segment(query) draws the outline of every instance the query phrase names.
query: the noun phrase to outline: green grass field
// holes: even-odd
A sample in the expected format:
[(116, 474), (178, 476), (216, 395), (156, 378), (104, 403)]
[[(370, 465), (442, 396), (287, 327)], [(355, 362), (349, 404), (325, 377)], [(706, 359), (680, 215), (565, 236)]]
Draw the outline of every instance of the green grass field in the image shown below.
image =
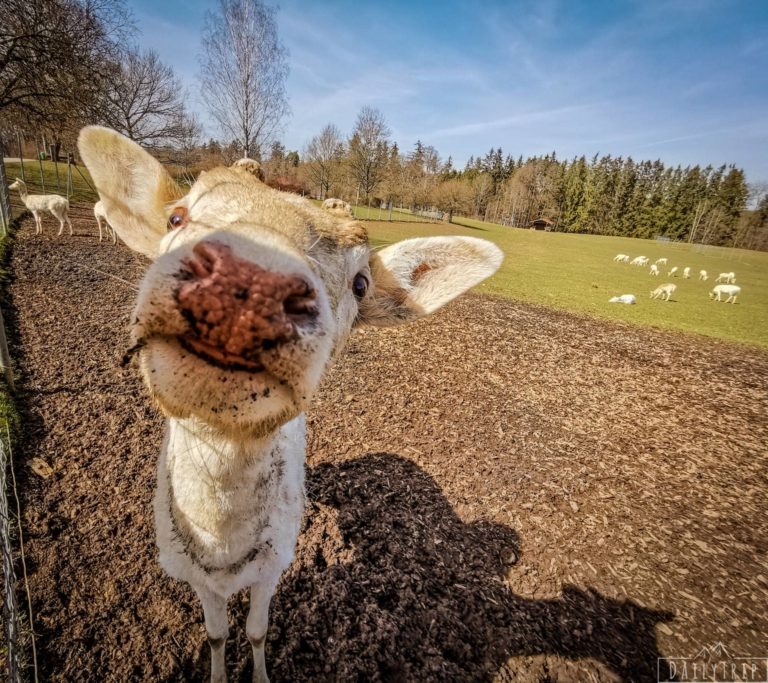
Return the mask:
[[(367, 221), (389, 221), (389, 210), (382, 208), (369, 207), (362, 205), (353, 205), (352, 208), (355, 219)], [(427, 223), (434, 222), (428, 218), (409, 212), (411, 211), (393, 208), (392, 213), (392, 221), (405, 222)], [(316, 206), (321, 206), (322, 202), (320, 200), (310, 199)]]
[[(478, 287), (478, 291), (588, 314), (602, 318), (689, 332), (750, 344), (768, 347), (768, 253), (625, 238), (543, 232), (512, 228), (464, 217), (455, 217), (456, 224), (435, 223), (416, 215), (395, 210), (392, 216), (403, 220), (398, 222), (386, 222), (386, 210), (372, 209), (357, 205), (354, 209), (357, 219), (365, 220), (373, 244), (380, 246), (408, 237), (447, 234), (482, 237), (495, 242), (506, 254), (505, 262), (496, 275)], [(708, 297), (717, 273), (734, 270), (742, 292), (736, 305), (712, 302)], [(618, 253), (648, 256), (652, 262), (665, 255), (670, 261), (658, 278), (648, 275), (648, 269), (615, 263), (611, 260)], [(73, 201), (95, 202), (97, 198), (85, 181), (92, 182), (84, 166), (79, 166), (85, 178), (73, 170)], [(670, 303), (649, 299), (650, 289), (669, 281), (676, 283), (678, 288)], [(40, 193), (39, 164), (33, 160), (25, 161), (28, 184), (32, 191)], [(42, 163), (47, 191), (56, 192), (55, 167), (51, 161)], [(691, 267), (692, 279), (668, 278), (665, 273), (674, 265)], [(609, 297), (627, 293), (637, 295), (638, 305), (608, 304)], [(6, 161), (6, 170), (10, 180), (20, 175), (18, 162)], [(65, 192), (66, 164), (59, 162), (60, 194)], [(700, 268), (708, 271), (710, 280), (702, 283), (697, 279)], [(19, 207), (18, 193), (13, 192), (14, 205)]]
[[(671, 243), (625, 238), (543, 232), (512, 228), (461, 218), (466, 225), (367, 222), (372, 244), (379, 246), (410, 237), (436, 235), (467, 235), (491, 240), (504, 251), (506, 258), (497, 274), (477, 287), (477, 291), (587, 314), (602, 318), (693, 333), (760, 346), (768, 347), (768, 253), (707, 246)], [(718, 273), (734, 271), (742, 292), (735, 305), (710, 301), (708, 294)], [(615, 263), (611, 260), (618, 253), (648, 256), (651, 262), (661, 257), (669, 258), (668, 266), (660, 266), (661, 276), (649, 276), (649, 269)], [(649, 299), (650, 290), (667, 282), (673, 282), (679, 286), (669, 303)], [(666, 273), (674, 265), (691, 267), (692, 279), (668, 278)], [(609, 304), (609, 298), (621, 294), (636, 294), (638, 305)], [(697, 280), (699, 269), (707, 270), (710, 278), (706, 283)]]
[[(84, 202), (93, 203), (98, 200), (97, 194), (88, 186), (93, 184), (88, 171), (82, 163), (72, 169), (73, 193), (69, 198), (71, 202)], [(58, 162), (58, 171), (59, 175), (57, 187), (56, 166), (53, 161), (42, 161), (45, 194), (59, 194), (66, 197), (67, 181), (67, 162)], [(36, 194), (43, 194), (40, 172), (40, 162), (30, 159), (24, 159), (25, 181), (30, 192)], [(20, 165), (18, 161), (6, 161), (5, 165), (9, 183), (13, 182), (16, 177), (21, 177)], [(12, 201), (15, 209), (22, 208), (18, 192), (11, 191)]]

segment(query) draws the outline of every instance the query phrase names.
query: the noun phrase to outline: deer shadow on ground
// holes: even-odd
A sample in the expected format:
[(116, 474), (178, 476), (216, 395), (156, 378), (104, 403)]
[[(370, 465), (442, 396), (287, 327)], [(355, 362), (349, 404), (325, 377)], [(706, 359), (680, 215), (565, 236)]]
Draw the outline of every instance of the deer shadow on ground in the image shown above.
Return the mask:
[[(273, 680), (485, 681), (493, 679), (540, 680), (541, 671), (527, 669), (535, 655), (556, 655), (565, 660), (595, 659), (601, 665), (589, 670), (593, 680), (656, 680), (657, 661), (661, 656), (656, 641), (655, 624), (672, 619), (672, 614), (650, 610), (629, 600), (617, 600), (566, 584), (561, 598), (537, 600), (515, 595), (502, 578), (520, 556), (519, 538), (513, 528), (490, 522), (462, 522), (434, 480), (412, 461), (385, 452), (338, 464), (323, 464), (309, 470), (307, 513), (296, 560), (285, 575), (273, 600), (267, 659)], [(509, 671), (504, 668), (509, 657), (518, 657)]]

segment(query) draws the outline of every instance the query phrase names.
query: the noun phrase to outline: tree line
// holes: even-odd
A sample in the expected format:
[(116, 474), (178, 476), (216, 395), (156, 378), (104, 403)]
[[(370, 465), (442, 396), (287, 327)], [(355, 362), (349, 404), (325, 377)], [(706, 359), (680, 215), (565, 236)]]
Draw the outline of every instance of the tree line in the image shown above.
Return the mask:
[[(263, 160), (269, 181), (273, 186), (322, 198), (336, 196), (356, 204), (403, 208), (452, 221), (458, 214), (525, 228), (538, 218), (558, 231), (680, 240), (752, 248), (768, 248), (767, 188), (748, 187), (743, 171), (733, 166), (668, 166), (660, 162), (607, 155), (558, 160), (555, 153), (525, 158), (504, 153), (500, 147), (470, 158), (463, 168), (456, 168), (451, 157), (443, 159), (434, 147), (419, 141), (408, 150), (399, 148), (380, 110), (363, 106), (351, 132), (346, 136), (331, 122), (309, 140), (303, 150), (287, 151), (278, 138), (289, 110), (285, 89), (288, 53), (278, 39), (275, 10), (259, 0), (219, 0), (205, 18), (200, 59), (201, 94), (220, 137), (201, 143), (202, 129), (176, 74), (153, 53), (137, 46), (135, 26), (123, 0), (2, 0), (4, 20), (0, 24), (0, 140), (8, 151), (16, 134), (45, 139), (56, 157), (61, 146), (73, 151), (77, 132), (84, 124), (97, 123), (116, 129), (192, 176), (205, 168), (247, 156)], [(758, 208), (747, 212), (749, 199)]]
[[(539, 218), (558, 231), (646, 238), (664, 237), (673, 240), (755, 248), (768, 247), (768, 224), (764, 219), (768, 198), (765, 188), (749, 188), (743, 171), (735, 166), (666, 166), (661, 160), (641, 161), (608, 155), (559, 160), (554, 152), (545, 156), (515, 157), (496, 148), (468, 160), (463, 169), (455, 168), (451, 156), (443, 160), (435, 148), (418, 141), (409, 151), (401, 151), (396, 142), (392, 142), (382, 113), (364, 106), (349, 137), (344, 138), (334, 124), (329, 124), (308, 143), (295, 171), (310, 193), (320, 198), (333, 195), (355, 203), (404, 206), (410, 210), (432, 212), (437, 209), (445, 220), (451, 221), (455, 215), (469, 216), (515, 227), (526, 227)], [(745, 210), (751, 195), (760, 199), (757, 211)]]

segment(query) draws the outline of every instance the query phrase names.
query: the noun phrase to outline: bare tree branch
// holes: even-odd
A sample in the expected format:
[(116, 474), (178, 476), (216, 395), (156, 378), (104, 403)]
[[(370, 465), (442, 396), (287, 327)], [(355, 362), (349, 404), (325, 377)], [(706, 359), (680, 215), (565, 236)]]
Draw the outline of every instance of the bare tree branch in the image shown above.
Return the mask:
[(104, 94), (102, 102), (102, 115), (105, 123), (134, 140), (145, 146), (188, 144), (190, 138), (199, 137), (200, 128), (196, 121), (187, 112), (184, 102), (186, 95), (178, 79), (171, 68), (161, 62), (154, 50), (142, 53), (132, 49), (126, 53), (119, 67), (119, 72)]
[(312, 138), (308, 144), (304, 153), (304, 157), (307, 167), (307, 171), (311, 182), (319, 188), (320, 199), (325, 199), (328, 192), (339, 172), (341, 162), (344, 152), (344, 145), (341, 134), (336, 126), (328, 123), (323, 129), (320, 134)]
[(288, 73), (287, 52), (278, 39), (274, 8), (266, 6), (259, 0), (219, 0), (217, 10), (207, 14), (202, 40), (201, 71), (202, 96), (212, 116), (219, 125), (225, 137), (235, 140), (246, 156), (259, 156), (275, 138), (285, 117), (289, 112), (285, 90), (285, 81)]

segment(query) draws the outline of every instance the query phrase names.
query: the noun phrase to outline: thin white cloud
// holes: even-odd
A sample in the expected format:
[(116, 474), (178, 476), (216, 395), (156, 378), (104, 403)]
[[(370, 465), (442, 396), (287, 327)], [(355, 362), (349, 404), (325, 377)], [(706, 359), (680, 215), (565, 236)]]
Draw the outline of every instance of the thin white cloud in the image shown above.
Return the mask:
[(435, 138), (468, 136), (493, 130), (509, 128), (541, 121), (555, 119), (565, 115), (586, 111), (594, 107), (593, 103), (583, 105), (572, 105), (549, 109), (538, 110), (492, 120), (483, 121), (449, 127), (432, 131), (428, 134)]

